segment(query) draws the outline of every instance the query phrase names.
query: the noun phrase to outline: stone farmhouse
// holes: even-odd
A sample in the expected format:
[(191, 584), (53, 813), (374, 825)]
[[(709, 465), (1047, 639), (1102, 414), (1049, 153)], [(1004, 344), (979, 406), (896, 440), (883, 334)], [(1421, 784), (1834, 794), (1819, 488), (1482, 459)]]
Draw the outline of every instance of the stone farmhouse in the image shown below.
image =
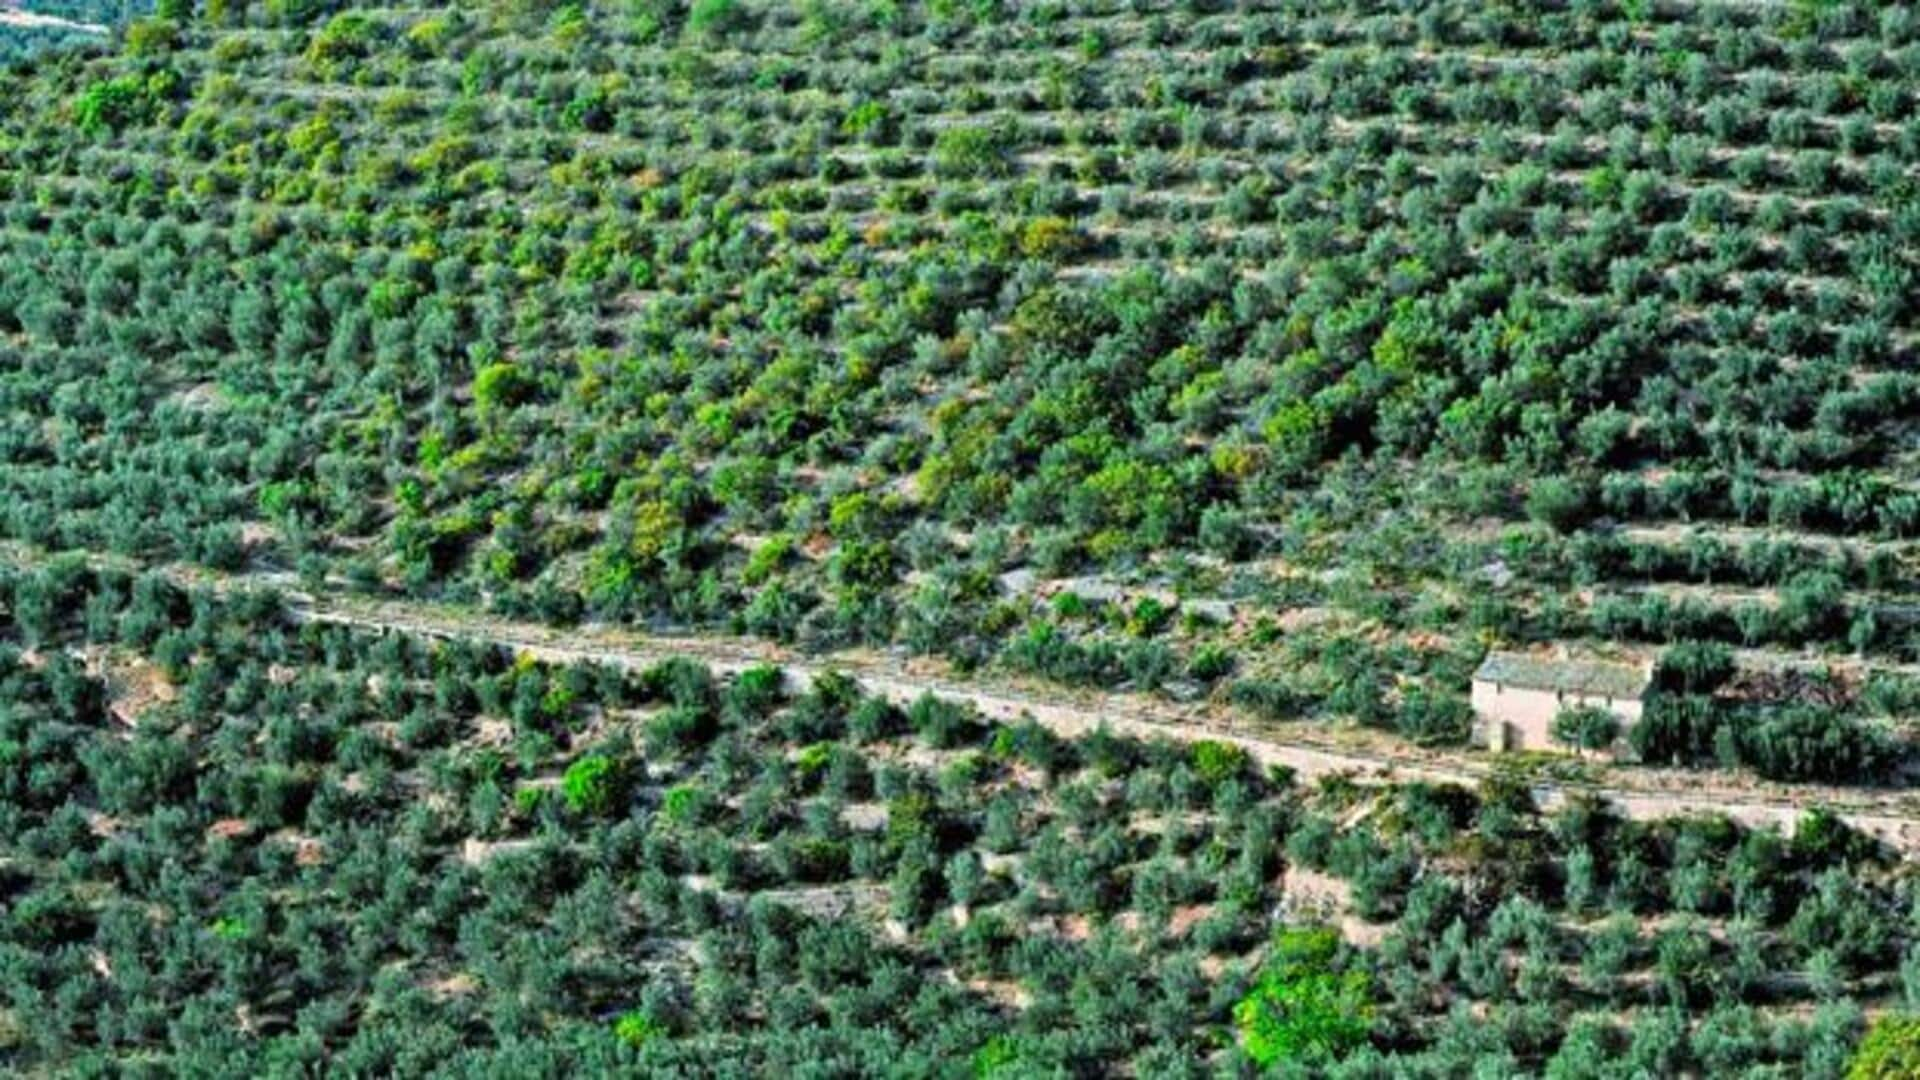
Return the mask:
[(1601, 708), (1617, 716), (1623, 734), (1640, 719), (1652, 676), (1651, 665), (1553, 657), (1498, 651), (1489, 654), (1472, 679), (1471, 701), (1476, 717), (1474, 741), (1492, 751), (1566, 749), (1551, 738), (1551, 723), (1562, 710), (1585, 706)]

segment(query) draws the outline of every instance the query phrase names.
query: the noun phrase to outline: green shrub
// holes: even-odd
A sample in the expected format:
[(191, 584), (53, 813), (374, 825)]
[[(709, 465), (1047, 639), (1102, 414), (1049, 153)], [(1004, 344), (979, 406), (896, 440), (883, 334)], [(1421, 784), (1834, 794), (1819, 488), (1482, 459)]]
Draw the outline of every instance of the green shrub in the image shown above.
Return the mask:
[(1904, 1013), (1886, 1013), (1876, 1019), (1857, 1048), (1848, 1066), (1847, 1080), (1902, 1080), (1920, 1075), (1920, 1018)]
[(1550, 735), (1554, 740), (1568, 746), (1588, 750), (1603, 750), (1613, 745), (1620, 734), (1620, 725), (1616, 716), (1605, 709), (1593, 706), (1580, 706), (1560, 710), (1551, 722)]
[(901, 846), (912, 838), (933, 836), (938, 824), (938, 810), (932, 798), (924, 792), (915, 791), (902, 794), (887, 803), (887, 835), (890, 842)]
[(1006, 175), (1011, 170), (1009, 133), (1000, 127), (961, 126), (946, 129), (936, 138), (933, 150), (934, 169), (939, 175), (956, 178), (982, 178)]
[(209, 929), (217, 937), (228, 941), (243, 939), (250, 933), (247, 923), (243, 919), (233, 916), (223, 915), (214, 920)]
[(515, 790), (513, 802), (517, 812), (524, 816), (530, 816), (537, 811), (546, 794), (545, 789), (529, 785), (520, 787)]
[(1137, 601), (1127, 618), (1125, 628), (1129, 634), (1142, 637), (1151, 636), (1165, 627), (1172, 615), (1172, 607), (1153, 597), (1144, 597)]
[(1405, 693), (1394, 716), (1395, 729), (1404, 737), (1421, 745), (1463, 744), (1469, 734), (1473, 715), (1471, 705), (1458, 695), (1434, 690), (1426, 687), (1414, 687)]
[(409, 28), (404, 39), (410, 53), (414, 58), (423, 60), (441, 55), (445, 52), (454, 35), (456, 29), (453, 20), (445, 16), (435, 16), (421, 19)]
[(577, 760), (568, 768), (564, 776), (562, 790), (568, 808), (574, 813), (593, 816), (606, 816), (620, 809), (630, 794), (630, 780), (624, 764), (604, 754), (595, 753)]
[(746, 13), (740, 0), (694, 0), (688, 14), (687, 27), (694, 33), (707, 36), (720, 36), (742, 27), (746, 20)]
[(510, 363), (502, 362), (489, 365), (478, 372), (473, 383), (473, 395), (476, 406), (484, 413), (512, 407), (524, 400), (530, 388), (530, 384), (516, 366)]
[(804, 775), (811, 775), (819, 772), (827, 766), (832, 756), (835, 744), (828, 742), (818, 742), (802, 747), (795, 757), (795, 769)]
[(1019, 248), (1022, 254), (1032, 259), (1057, 259), (1069, 256), (1080, 246), (1080, 236), (1071, 223), (1059, 217), (1047, 216), (1029, 221), (1021, 230)]
[(1716, 642), (1689, 641), (1675, 644), (1663, 652), (1658, 665), (1657, 680), (1663, 688), (1680, 693), (1711, 693), (1725, 683), (1734, 673), (1735, 666), (1731, 650), (1726, 645)]
[(704, 790), (694, 783), (683, 783), (668, 789), (664, 794), (662, 805), (662, 813), (668, 820), (678, 824), (696, 824), (704, 817), (708, 803)]
[(842, 124), (842, 132), (854, 136), (879, 135), (885, 132), (890, 122), (890, 114), (885, 101), (865, 101), (848, 112)]
[(339, 64), (366, 56), (371, 52), (376, 35), (380, 29), (372, 20), (359, 13), (344, 12), (335, 16), (311, 39), (306, 53), (308, 61), (321, 71), (331, 73)]
[(1591, 518), (1592, 493), (1588, 486), (1572, 478), (1563, 476), (1547, 476), (1534, 481), (1527, 494), (1526, 509), (1529, 517), (1560, 532), (1572, 531)]
[(1225, 677), (1233, 671), (1236, 661), (1233, 653), (1223, 645), (1209, 642), (1196, 649), (1188, 665), (1188, 675), (1193, 679), (1210, 683)]
[(687, 752), (698, 748), (711, 741), (720, 729), (713, 709), (699, 706), (674, 705), (647, 722), (646, 736), (649, 747), (667, 751)]
[(1015, 1037), (1002, 1033), (993, 1036), (976, 1050), (972, 1059), (972, 1074), (982, 1080), (1017, 1072), (1019, 1064), (1019, 1045)]
[(1846, 611), (1844, 582), (1835, 573), (1825, 570), (1807, 570), (1794, 575), (1780, 587), (1777, 620), (1778, 632), (1795, 642), (1817, 640), (1831, 635), (1844, 624)]
[(643, 1011), (635, 1009), (623, 1013), (615, 1020), (614, 1031), (617, 1038), (635, 1048), (642, 1047), (652, 1040), (662, 1037), (666, 1034), (664, 1026)]
[(1288, 685), (1273, 679), (1243, 677), (1232, 684), (1229, 695), (1234, 704), (1250, 711), (1263, 720), (1273, 722), (1299, 720), (1310, 704)]
[(177, 84), (177, 75), (164, 71), (144, 78), (136, 75), (126, 75), (90, 83), (73, 102), (73, 114), (76, 125), (90, 135), (119, 129), (150, 121)]
[(1049, 603), (1055, 615), (1063, 619), (1077, 618), (1085, 615), (1089, 610), (1089, 605), (1086, 599), (1079, 594), (1069, 590), (1055, 594)]
[(1895, 737), (1885, 725), (1815, 705), (1796, 703), (1761, 710), (1729, 728), (1738, 761), (1770, 779), (1865, 784), (1884, 782), (1904, 757), (1907, 744)]
[(924, 693), (911, 703), (907, 711), (907, 719), (910, 727), (931, 745), (944, 750), (979, 741), (984, 733), (968, 707), (956, 701)]
[(125, 40), (127, 51), (133, 55), (150, 56), (167, 52), (175, 47), (179, 36), (179, 27), (173, 20), (156, 17), (135, 20), (126, 27)]
[(725, 706), (729, 716), (737, 720), (762, 719), (770, 715), (781, 703), (785, 695), (785, 674), (777, 665), (760, 664), (739, 673), (726, 691)]
[(1367, 1040), (1374, 1011), (1370, 976), (1362, 970), (1343, 970), (1339, 962), (1340, 941), (1335, 931), (1325, 928), (1280, 930), (1254, 988), (1233, 1009), (1245, 1053), (1261, 1067), (1321, 1063), (1337, 1059)]
[(1209, 740), (1202, 740), (1194, 743), (1191, 749), (1191, 758), (1195, 771), (1203, 781), (1210, 785), (1216, 785), (1244, 774), (1248, 763), (1247, 751), (1238, 745)]

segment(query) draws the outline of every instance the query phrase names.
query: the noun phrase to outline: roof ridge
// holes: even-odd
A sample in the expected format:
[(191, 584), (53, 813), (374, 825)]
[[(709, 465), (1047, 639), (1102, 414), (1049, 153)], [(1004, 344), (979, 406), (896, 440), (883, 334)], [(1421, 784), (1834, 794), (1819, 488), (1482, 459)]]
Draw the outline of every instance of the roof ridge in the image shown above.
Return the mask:
[(1637, 697), (1645, 693), (1652, 680), (1652, 664), (1645, 662), (1620, 661), (1594, 657), (1556, 657), (1512, 651), (1494, 650), (1488, 654), (1474, 674), (1473, 679), (1527, 688), (1597, 694), (1613, 697)]

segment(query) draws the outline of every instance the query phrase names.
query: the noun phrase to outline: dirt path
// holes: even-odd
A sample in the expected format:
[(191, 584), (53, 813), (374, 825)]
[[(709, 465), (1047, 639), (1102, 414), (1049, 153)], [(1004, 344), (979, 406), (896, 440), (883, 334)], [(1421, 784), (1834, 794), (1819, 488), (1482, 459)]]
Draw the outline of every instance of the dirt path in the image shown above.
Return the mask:
[[(905, 706), (925, 693), (967, 702), (988, 718), (1009, 723), (1027, 717), (1064, 736), (1084, 735), (1102, 724), (1115, 733), (1143, 738), (1212, 739), (1237, 744), (1263, 765), (1285, 766), (1306, 783), (1337, 774), (1370, 783), (1422, 781), (1476, 785), (1496, 773), (1496, 759), (1464, 751), (1423, 751), (1374, 732), (1342, 730), (1311, 724), (1258, 724), (1232, 710), (1202, 705), (1174, 705), (1142, 695), (1090, 692), (987, 677), (959, 679), (918, 670), (890, 656), (859, 652), (813, 657), (749, 639), (649, 635), (607, 625), (560, 629), (413, 602), (328, 598), (289, 593), (288, 608), (296, 619), (435, 637), (485, 640), (554, 663), (592, 662), (639, 671), (670, 658), (692, 658), (729, 675), (762, 664), (778, 664), (796, 690), (829, 671), (854, 678), (866, 692)], [(1593, 782), (1537, 780), (1530, 783), (1536, 798), (1548, 810), (1585, 794), (1605, 799), (1626, 817), (1643, 820), (1695, 814), (1721, 814), (1752, 827), (1777, 826), (1787, 832), (1810, 807), (1827, 805), (1858, 827), (1905, 851), (1920, 851), (1920, 796), (1903, 791), (1776, 784), (1721, 771), (1617, 767), (1595, 767)]]
[[(1279, 724), (1257, 722), (1237, 710), (1205, 703), (1177, 705), (1143, 695), (1082, 691), (991, 676), (957, 678), (887, 654), (866, 652), (811, 656), (753, 639), (649, 634), (616, 626), (555, 627), (426, 602), (306, 593), (286, 574), (223, 575), (171, 565), (160, 569), (184, 583), (226, 592), (252, 587), (278, 589), (294, 620), (437, 638), (482, 640), (553, 663), (590, 662), (639, 671), (672, 658), (691, 658), (727, 675), (767, 663), (780, 666), (795, 689), (803, 689), (826, 672), (837, 672), (855, 680), (865, 692), (904, 705), (927, 693), (969, 703), (986, 718), (1006, 722), (1029, 718), (1066, 737), (1084, 734), (1103, 724), (1116, 734), (1145, 738), (1213, 739), (1241, 746), (1261, 765), (1284, 766), (1305, 783), (1340, 774), (1362, 783), (1422, 781), (1476, 786), (1511, 763), (1469, 750), (1422, 750), (1378, 732), (1333, 727), (1319, 723)], [(1790, 828), (1809, 809), (1821, 805), (1904, 852), (1920, 851), (1920, 792), (1781, 784), (1716, 770), (1684, 770), (1586, 763), (1587, 780), (1528, 779), (1536, 800), (1548, 810), (1585, 795), (1604, 799), (1625, 817), (1644, 820), (1690, 815), (1722, 815), (1752, 827)], [(19, 564), (39, 563), (46, 557), (0, 543), (0, 554)], [(100, 557), (99, 562), (127, 566), (126, 560)]]
[(80, 22), (10, 6), (0, 7), (0, 27), (11, 27), (23, 29), (59, 29), (99, 35), (109, 34), (109, 28), (99, 24)]

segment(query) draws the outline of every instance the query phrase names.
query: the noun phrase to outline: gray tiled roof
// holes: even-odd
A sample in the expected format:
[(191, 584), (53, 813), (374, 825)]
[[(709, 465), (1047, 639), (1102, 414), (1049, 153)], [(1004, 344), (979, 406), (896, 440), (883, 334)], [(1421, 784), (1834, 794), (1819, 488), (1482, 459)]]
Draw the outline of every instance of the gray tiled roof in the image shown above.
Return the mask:
[(1562, 660), (1508, 652), (1494, 652), (1489, 654), (1474, 676), (1475, 680), (1529, 689), (1561, 691), (1618, 698), (1639, 698), (1646, 692), (1650, 681), (1650, 672), (1642, 666), (1586, 660)]

